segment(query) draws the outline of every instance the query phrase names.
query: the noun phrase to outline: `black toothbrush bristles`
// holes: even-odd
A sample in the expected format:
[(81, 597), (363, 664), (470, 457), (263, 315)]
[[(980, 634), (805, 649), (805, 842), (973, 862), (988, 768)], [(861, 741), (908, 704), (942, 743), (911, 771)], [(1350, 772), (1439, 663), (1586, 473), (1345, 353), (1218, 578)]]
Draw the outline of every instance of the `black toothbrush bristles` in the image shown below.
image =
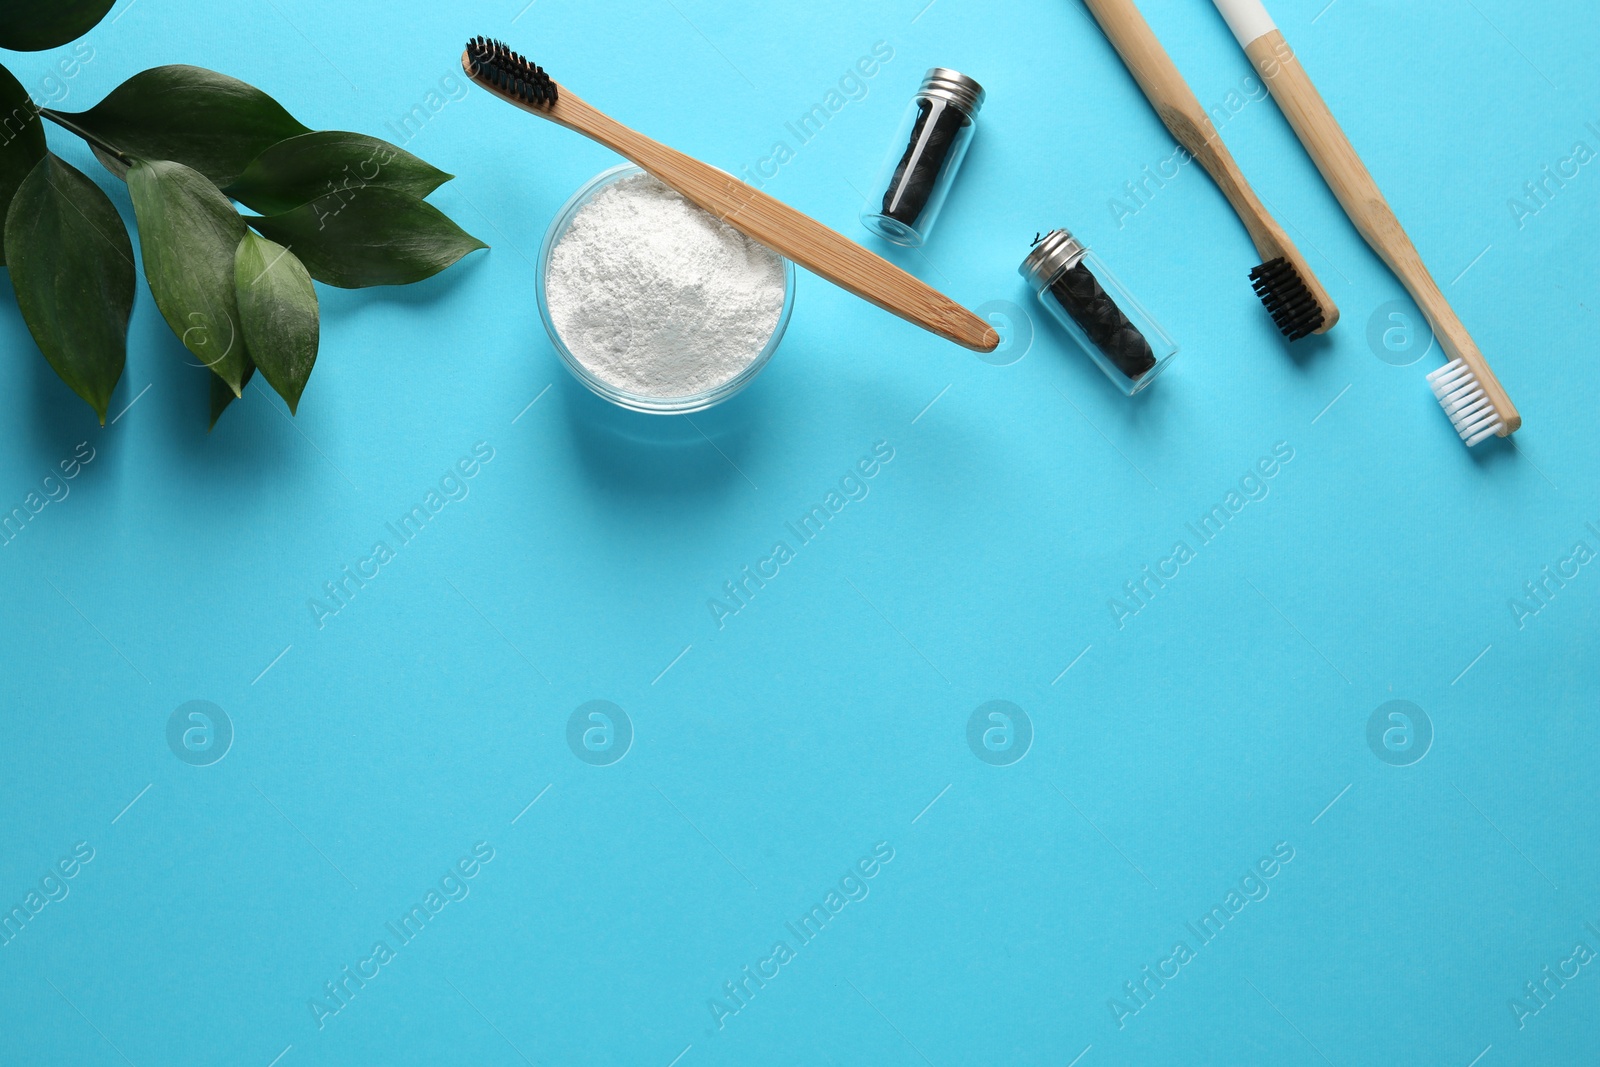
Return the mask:
[(1277, 327), (1289, 341), (1297, 341), (1315, 332), (1324, 322), (1324, 310), (1310, 292), (1299, 272), (1286, 258), (1280, 257), (1257, 266), (1251, 272), (1250, 277), (1255, 292), (1271, 315)]
[(536, 107), (550, 107), (558, 101), (558, 90), (556, 84), (543, 69), (512, 50), (502, 42), (481, 36), (467, 41), (466, 50), (474, 77), (508, 95)]

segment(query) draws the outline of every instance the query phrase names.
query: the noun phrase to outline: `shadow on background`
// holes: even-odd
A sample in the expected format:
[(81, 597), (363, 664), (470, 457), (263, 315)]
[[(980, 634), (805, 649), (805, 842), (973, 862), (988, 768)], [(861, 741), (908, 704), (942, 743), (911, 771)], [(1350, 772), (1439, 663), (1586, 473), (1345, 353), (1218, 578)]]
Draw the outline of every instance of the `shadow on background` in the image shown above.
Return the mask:
[[(474, 276), (488, 269), (488, 259), (495, 252), (490, 239), (498, 236), (492, 229), (487, 236), (476, 234), (479, 239), (491, 244), (491, 248), (475, 250), (432, 277), (407, 285), (382, 285), (353, 289), (343, 289), (318, 283), (317, 288), (319, 299), (323, 304), (348, 309), (348, 313), (358, 313), (373, 304), (390, 304), (418, 308), (431, 308), (448, 300)], [(507, 247), (500, 254), (515, 258), (518, 252)]]
[[(27, 418), (29, 431), (19, 442), (31, 446), (32, 458), (36, 466), (51, 467), (59, 460), (72, 454), (75, 444), (87, 440), (94, 446), (103, 433), (94, 410), (63, 381), (33, 344), (30, 337), (24, 350), (15, 355), (30, 366), (32, 400)], [(113, 393), (107, 415), (108, 421), (126, 405), (134, 394), (127, 389), (126, 376)]]
[(1340, 323), (1327, 333), (1310, 335), (1292, 343), (1274, 328), (1273, 332), (1279, 349), (1289, 356), (1295, 366), (1300, 370), (1306, 370), (1312, 362), (1328, 355), (1334, 348), (1335, 340), (1333, 333), (1342, 327), (1342, 318)]
[(1514, 439), (1522, 434), (1521, 430), (1509, 437), (1492, 437), (1469, 449), (1465, 447), (1454, 427), (1435, 405), (1432, 415), (1438, 416), (1443, 432), (1454, 438), (1461, 450), (1469, 456), (1474, 466), (1483, 470), (1507, 464), (1531, 465), (1516, 444)]
[(598, 487), (620, 498), (669, 498), (686, 503), (724, 497), (731, 493), (756, 491), (760, 484), (752, 475), (763, 440), (760, 433), (770, 392), (759, 379), (738, 395), (713, 408), (688, 415), (655, 415), (626, 410), (598, 397), (565, 372), (556, 384), (567, 426), (585, 474)]
[[(30, 465), (52, 469), (57, 461), (72, 455), (74, 446), (87, 439), (93, 444), (100, 433), (98, 418), (90, 407), (60, 379), (34, 343), (17, 307), (9, 272), (0, 271), (0, 317), (6, 320), (0, 327), (0, 335), (6, 338), (7, 357), (28, 366), (30, 401), (26, 418), (26, 432), (18, 435), (17, 444), (30, 450), (28, 457)], [(131, 395), (123, 381), (113, 394), (107, 418), (116, 414)]]

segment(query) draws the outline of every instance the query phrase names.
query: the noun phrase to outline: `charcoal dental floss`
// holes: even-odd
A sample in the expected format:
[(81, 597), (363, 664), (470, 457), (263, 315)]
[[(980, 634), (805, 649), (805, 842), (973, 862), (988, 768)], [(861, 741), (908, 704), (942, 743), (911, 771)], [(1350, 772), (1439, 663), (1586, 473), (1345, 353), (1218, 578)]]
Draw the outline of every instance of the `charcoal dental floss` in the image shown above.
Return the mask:
[(861, 212), (861, 222), (869, 229), (892, 242), (913, 247), (922, 245), (929, 237), (970, 144), (985, 95), (980, 83), (950, 68), (930, 68), (904, 118), (874, 188), (881, 191), (868, 199)]
[(1018, 269), (1052, 317), (1060, 323), (1119, 389), (1130, 396), (1149, 386), (1175, 355), (1178, 346), (1148, 314), (1097, 255), (1065, 229), (1057, 229), (1035, 239), (1032, 249)]

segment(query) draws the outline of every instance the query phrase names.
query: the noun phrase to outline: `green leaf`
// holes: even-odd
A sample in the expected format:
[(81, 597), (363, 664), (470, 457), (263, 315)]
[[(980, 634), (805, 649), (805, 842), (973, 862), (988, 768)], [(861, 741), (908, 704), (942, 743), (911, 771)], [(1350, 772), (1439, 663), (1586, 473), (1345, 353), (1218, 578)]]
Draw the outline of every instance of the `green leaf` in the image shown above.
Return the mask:
[[(173, 65), (150, 69), (130, 77), (89, 111), (63, 115), (69, 123), (134, 158), (175, 161), (200, 172), (220, 187), (235, 181), (261, 152), (280, 141), (309, 131), (270, 96), (242, 81), (197, 66)], [(123, 168), (115, 165), (112, 169), (121, 176)]]
[(5, 0), (0, 5), (0, 48), (18, 51), (39, 51), (57, 47), (78, 38), (98, 24), (115, 4), (114, 0)]
[(108, 197), (94, 182), (54, 155), (47, 154), (26, 178), (12, 200), (6, 219), (10, 268), (19, 308), (32, 336), (58, 375), (95, 410), (103, 426), (110, 399), (124, 367), (128, 323), (133, 305), (136, 275), (131, 244), (120, 216)]
[[(0, 217), (4, 214), (19, 187), (46, 154), (46, 141), (42, 123), (28, 93), (7, 69), (0, 65)], [(0, 264), (4, 264), (3, 247), (3, 230), (0, 230)]]
[(361, 134), (338, 131), (319, 131), (293, 137), (269, 147), (249, 165), (239, 179), (224, 191), (261, 214), (282, 213), (332, 193), (352, 193), (364, 187), (385, 187), (423, 198), (453, 177), (387, 141)]
[[(207, 431), (208, 433), (212, 431), (221, 415), (236, 398), (231, 388), (216, 375), (211, 375), (210, 380), (210, 414)], [(247, 385), (254, 373), (255, 368), (247, 365), (242, 382)]]
[(120, 160), (106, 152), (96, 145), (91, 144), (90, 148), (92, 153), (100, 163), (118, 179), (125, 181), (127, 174), (127, 165)]
[(302, 263), (286, 248), (247, 231), (236, 249), (235, 281), (244, 337), (253, 362), (294, 414), (316, 358), (319, 338), (319, 308), (311, 277)]
[(247, 218), (248, 223), (265, 237), (292, 248), (317, 280), (343, 288), (408, 284), (428, 278), (456, 262), (466, 253), (488, 246), (465, 232), (439, 210), (416, 197), (390, 189), (371, 187), (348, 194), (327, 196), (282, 214)]
[(240, 395), (249, 358), (242, 333), (234, 280), (235, 253), (247, 229), (230, 202), (204, 175), (177, 162), (139, 162), (129, 169), (128, 183), (139, 231), (146, 278), (161, 314), (188, 349)]

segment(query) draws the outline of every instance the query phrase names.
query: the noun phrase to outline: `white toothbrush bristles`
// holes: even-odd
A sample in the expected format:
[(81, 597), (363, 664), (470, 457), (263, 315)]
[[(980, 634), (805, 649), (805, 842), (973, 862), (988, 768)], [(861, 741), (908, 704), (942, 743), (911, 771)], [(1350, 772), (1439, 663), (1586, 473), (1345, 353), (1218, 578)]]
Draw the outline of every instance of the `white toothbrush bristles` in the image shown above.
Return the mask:
[(1428, 375), (1427, 379), (1437, 399), (1465, 444), (1470, 448), (1498, 432), (1505, 426), (1473, 372), (1462, 359), (1455, 359)]

